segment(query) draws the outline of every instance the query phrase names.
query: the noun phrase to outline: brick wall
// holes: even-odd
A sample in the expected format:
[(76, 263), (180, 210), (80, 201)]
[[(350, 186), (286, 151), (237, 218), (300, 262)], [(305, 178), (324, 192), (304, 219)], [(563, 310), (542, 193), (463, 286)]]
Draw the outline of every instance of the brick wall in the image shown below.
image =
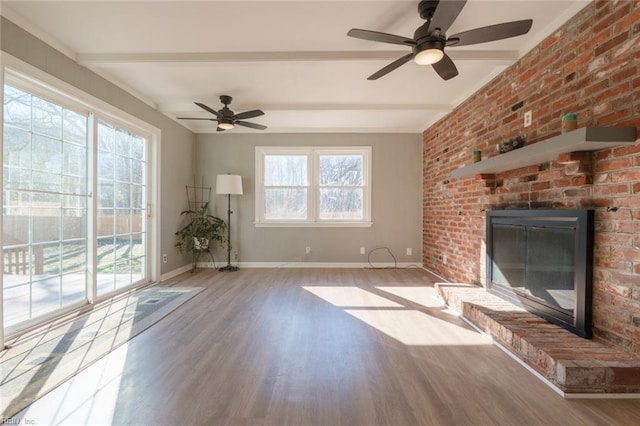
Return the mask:
[[(593, 316), (595, 337), (640, 354), (640, 141), (628, 146), (589, 153), (567, 154), (555, 161), (493, 175), (486, 175), (465, 179), (450, 179), (450, 171), (471, 162), (472, 150), (481, 150), (484, 158), (496, 155), (495, 144), (522, 134), (529, 144), (560, 134), (561, 116), (567, 113), (578, 113), (578, 126), (640, 126), (640, 0), (604, 1), (598, 0), (588, 6), (519, 61), (476, 93), (447, 116), (425, 131), (423, 137), (424, 181), (423, 265), (451, 281), (478, 283), (484, 282), (484, 263), (485, 211), (490, 209), (515, 208), (594, 208), (596, 219)], [(523, 114), (529, 110), (533, 110), (533, 126), (523, 128)], [(525, 106), (513, 113), (511, 106), (524, 100)]]

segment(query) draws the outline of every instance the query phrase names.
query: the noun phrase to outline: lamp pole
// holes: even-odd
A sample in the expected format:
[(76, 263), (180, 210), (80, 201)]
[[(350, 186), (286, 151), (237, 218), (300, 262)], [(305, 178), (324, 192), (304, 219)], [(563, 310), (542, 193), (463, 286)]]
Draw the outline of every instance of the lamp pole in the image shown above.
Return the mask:
[(226, 174), (228, 175), (218, 175), (216, 179), (216, 193), (222, 195), (227, 195), (228, 206), (227, 213), (227, 265), (218, 269), (219, 271), (228, 272), (238, 271), (240, 268), (231, 264), (231, 214), (233, 213), (231, 209), (231, 195), (243, 195), (242, 184), (242, 176)]
[(228, 198), (228, 209), (227, 214), (228, 212), (227, 231), (227, 260), (228, 262), (226, 266), (219, 268), (219, 271), (228, 272), (238, 271), (240, 269), (236, 266), (231, 265), (231, 235), (230, 231), (231, 225), (230, 221), (232, 212), (230, 208), (230, 200), (231, 194), (227, 194)]

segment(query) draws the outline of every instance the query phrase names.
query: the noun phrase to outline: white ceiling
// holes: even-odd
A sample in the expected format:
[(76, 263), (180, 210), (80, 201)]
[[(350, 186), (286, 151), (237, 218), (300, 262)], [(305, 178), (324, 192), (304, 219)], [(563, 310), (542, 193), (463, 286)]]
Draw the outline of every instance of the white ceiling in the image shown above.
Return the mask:
[[(422, 67), (410, 62), (377, 81), (366, 81), (367, 76), (410, 51), (402, 46), (365, 41), (345, 36), (350, 28), (360, 28), (412, 37), (414, 31), (422, 22), (417, 11), (418, 1), (313, 1), (309, 0), (287, 1), (157, 1), (55, 1), (2, 1), (2, 14), (79, 62), (131, 92), (171, 118), (183, 116), (210, 118), (209, 114), (192, 103), (197, 100), (219, 110), (219, 95), (227, 94), (234, 98), (230, 108), (236, 112), (259, 108), (265, 112), (264, 116), (248, 120), (268, 126), (267, 132), (401, 132), (420, 133), (526, 53), (591, 1), (587, 0), (469, 0), (447, 34), (508, 21), (533, 18), (533, 28), (527, 35), (491, 43), (446, 49), (460, 71), (457, 77), (445, 82), (428, 66)], [(216, 122), (176, 120), (196, 133), (216, 132)], [(260, 132), (237, 126), (232, 132)]]

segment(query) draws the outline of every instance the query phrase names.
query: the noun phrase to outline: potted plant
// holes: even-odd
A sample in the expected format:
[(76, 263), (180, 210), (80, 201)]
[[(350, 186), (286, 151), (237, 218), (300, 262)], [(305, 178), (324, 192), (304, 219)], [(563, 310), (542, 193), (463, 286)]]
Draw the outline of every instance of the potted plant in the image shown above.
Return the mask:
[(181, 212), (180, 216), (188, 216), (190, 220), (185, 226), (175, 233), (177, 237), (176, 247), (183, 252), (191, 253), (193, 257), (193, 269), (195, 269), (197, 264), (198, 259), (201, 253), (206, 252), (213, 258), (210, 251), (211, 245), (215, 243), (224, 245), (226, 241), (225, 235), (226, 223), (221, 219), (209, 214), (208, 209), (210, 203), (204, 203), (199, 210), (186, 210)]

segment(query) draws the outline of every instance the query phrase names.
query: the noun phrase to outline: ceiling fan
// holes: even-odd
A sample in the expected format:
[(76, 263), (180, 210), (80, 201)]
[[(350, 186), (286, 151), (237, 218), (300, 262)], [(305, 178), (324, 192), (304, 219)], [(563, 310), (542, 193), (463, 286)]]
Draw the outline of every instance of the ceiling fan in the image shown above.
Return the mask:
[(224, 107), (217, 111), (204, 104), (197, 102), (193, 102), (199, 107), (213, 114), (217, 118), (204, 118), (178, 117), (178, 119), (195, 120), (201, 120), (218, 121), (217, 132), (233, 129), (236, 125), (261, 130), (265, 130), (267, 126), (255, 123), (244, 121), (244, 119), (252, 118), (264, 115), (264, 111), (257, 109), (236, 114), (227, 107), (232, 102), (232, 97), (227, 95), (221, 95), (220, 100)]
[(412, 59), (419, 65), (432, 65), (437, 74), (444, 80), (448, 80), (458, 75), (458, 70), (449, 56), (444, 52), (445, 46), (463, 46), (510, 38), (528, 33), (533, 23), (531, 19), (510, 22), (482, 27), (455, 34), (447, 37), (446, 32), (453, 23), (465, 5), (468, 0), (442, 0), (438, 1), (419, 1), (418, 10), (421, 18), (427, 21), (415, 31), (413, 38), (409, 38), (380, 32), (358, 29), (352, 29), (348, 32), (348, 36), (372, 41), (402, 45), (412, 47), (412, 52), (396, 60), (368, 77), (368, 80), (375, 80), (400, 67)]

